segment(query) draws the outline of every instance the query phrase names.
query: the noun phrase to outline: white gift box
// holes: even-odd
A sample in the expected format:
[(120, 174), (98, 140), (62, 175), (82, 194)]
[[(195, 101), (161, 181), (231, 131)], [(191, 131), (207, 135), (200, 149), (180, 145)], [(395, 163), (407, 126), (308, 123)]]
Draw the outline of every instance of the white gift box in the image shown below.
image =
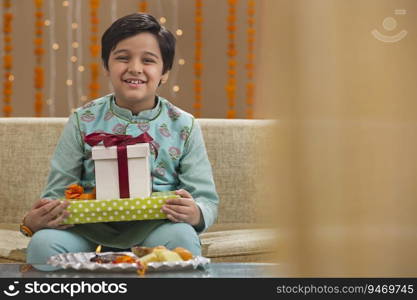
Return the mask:
[[(117, 157), (117, 146), (112, 146), (107, 148), (104, 146), (94, 146), (92, 149), (92, 158), (95, 163), (96, 193), (96, 200), (116, 199), (120, 199), (119, 182), (118, 162)], [(152, 190), (152, 185), (150, 171), (149, 159), (150, 151), (148, 143), (139, 143), (141, 144), (129, 145), (127, 147), (128, 168), (129, 190), (130, 198), (139, 198), (150, 197)]]

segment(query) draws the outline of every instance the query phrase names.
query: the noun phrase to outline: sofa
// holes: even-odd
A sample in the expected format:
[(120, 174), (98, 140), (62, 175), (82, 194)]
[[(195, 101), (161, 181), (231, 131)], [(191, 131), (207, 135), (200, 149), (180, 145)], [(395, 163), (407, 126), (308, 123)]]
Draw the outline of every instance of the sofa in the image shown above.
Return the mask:
[[(200, 234), (203, 254), (214, 262), (272, 262), (274, 258), (272, 247), (276, 242), (276, 234), (263, 223), (257, 204), (262, 199), (262, 190), (266, 188), (260, 179), (264, 163), (263, 156), (258, 151), (268, 140), (267, 128), (271, 128), (271, 122), (266, 120), (236, 120), (214, 119), (197, 119), (202, 129), (220, 201), (217, 223), (207, 231)], [(18, 230), (21, 219), (39, 197), (47, 179), (51, 157), (67, 118), (0, 118), (0, 240), (0, 263), (8, 263), (25, 262), (25, 252), (29, 239), (23, 236)]]

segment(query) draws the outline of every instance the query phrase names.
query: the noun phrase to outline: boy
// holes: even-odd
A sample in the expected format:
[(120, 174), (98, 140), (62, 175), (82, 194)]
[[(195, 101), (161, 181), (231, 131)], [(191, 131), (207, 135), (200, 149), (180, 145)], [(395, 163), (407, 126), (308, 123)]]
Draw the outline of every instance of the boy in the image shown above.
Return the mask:
[[(175, 51), (175, 37), (163, 27), (151, 15), (135, 13), (116, 20), (102, 36), (102, 56), (105, 72), (114, 88), (114, 93), (92, 101), (75, 111), (70, 117), (56, 148), (51, 164), (51, 168), (46, 187), (41, 198), (32, 208), (24, 218), (22, 224), (27, 230), (26, 235), (32, 236), (27, 253), (27, 262), (33, 264), (44, 264), (50, 256), (61, 253), (74, 252), (91, 252), (99, 244), (111, 250), (125, 250), (137, 244), (150, 247), (164, 245), (170, 248), (185, 247), (195, 255), (202, 255), (197, 233), (206, 229), (213, 224), (217, 216), (218, 199), (201, 131), (193, 116), (176, 107), (167, 100), (156, 94), (158, 86), (166, 82), (173, 63)], [(153, 137), (156, 149), (151, 148), (151, 166), (153, 182), (153, 191), (175, 190), (181, 199), (169, 199), (163, 209), (169, 220), (160, 220), (80, 224), (70, 227), (61, 223), (69, 215), (65, 209), (69, 202), (60, 203), (57, 199), (63, 198), (65, 188), (74, 183), (82, 185), (89, 193), (95, 186), (94, 163), (91, 157), (91, 148), (84, 140), (84, 136), (94, 132), (103, 132), (136, 136), (146, 132)], [(52, 266), (36, 266), (42, 270), (54, 270)]]

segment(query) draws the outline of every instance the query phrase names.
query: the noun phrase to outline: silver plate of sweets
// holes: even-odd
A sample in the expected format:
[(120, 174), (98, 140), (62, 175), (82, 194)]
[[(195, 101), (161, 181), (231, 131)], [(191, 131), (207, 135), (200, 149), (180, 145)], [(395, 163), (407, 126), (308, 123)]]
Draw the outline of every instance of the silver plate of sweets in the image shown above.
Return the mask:
[[(78, 253), (66, 253), (55, 255), (49, 258), (47, 264), (65, 269), (85, 270), (94, 271), (138, 271), (138, 265), (133, 262), (117, 262), (122, 261), (128, 256), (135, 260), (139, 258), (131, 252), (105, 252), (101, 253), (89, 252), (80, 252)], [(210, 259), (200, 256), (195, 256), (188, 260), (180, 261), (148, 262), (146, 272), (163, 271), (178, 271), (195, 269), (199, 267), (204, 267), (210, 263)]]

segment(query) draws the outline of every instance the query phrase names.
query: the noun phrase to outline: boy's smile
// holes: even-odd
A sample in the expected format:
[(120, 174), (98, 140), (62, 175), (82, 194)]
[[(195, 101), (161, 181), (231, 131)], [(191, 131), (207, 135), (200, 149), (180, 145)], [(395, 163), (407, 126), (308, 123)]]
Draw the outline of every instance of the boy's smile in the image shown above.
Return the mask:
[(122, 40), (117, 44), (115, 49), (111, 52), (108, 63), (108, 69), (106, 73), (109, 77), (115, 93), (116, 103), (121, 107), (129, 109), (135, 114), (147, 109), (152, 109), (155, 104), (156, 91), (160, 82), (165, 82), (168, 77), (168, 72), (162, 75), (163, 65), (163, 61), (158, 42), (155, 36), (150, 33), (145, 32)]

